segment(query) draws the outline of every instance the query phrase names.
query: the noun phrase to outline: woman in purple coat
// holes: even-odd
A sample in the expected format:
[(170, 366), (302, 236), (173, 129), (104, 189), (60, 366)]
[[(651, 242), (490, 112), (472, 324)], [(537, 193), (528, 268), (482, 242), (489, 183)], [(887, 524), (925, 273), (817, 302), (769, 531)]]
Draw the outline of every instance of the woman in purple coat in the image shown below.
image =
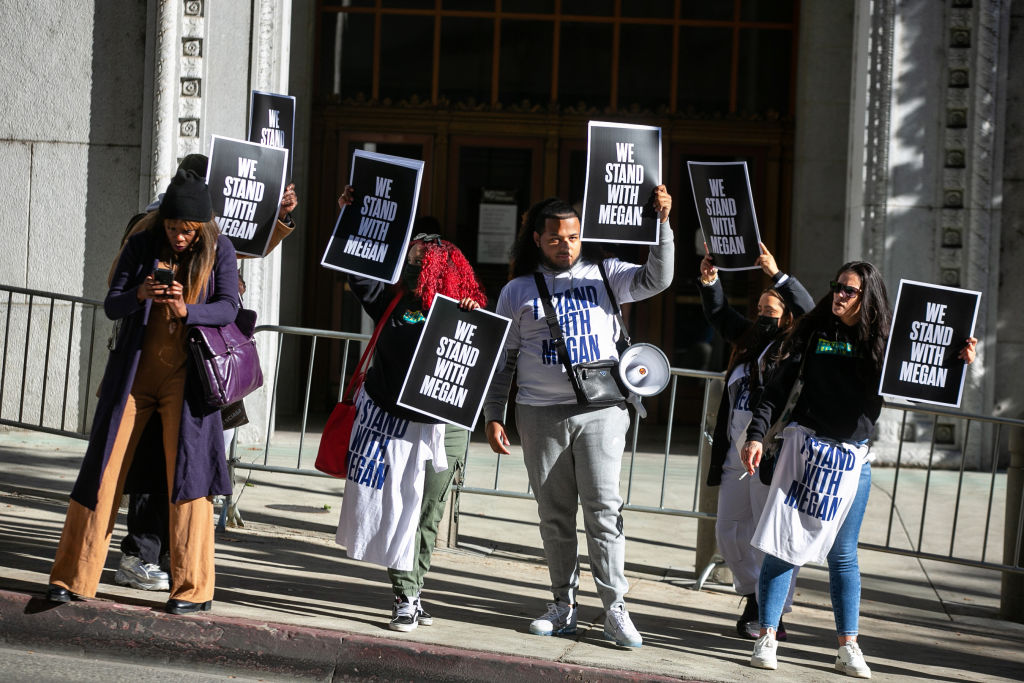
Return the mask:
[(160, 415), (170, 501), (171, 589), (166, 611), (176, 614), (210, 610), (214, 586), (213, 508), (207, 496), (232, 493), (224, 456), (223, 431), (219, 409), (209, 407), (192, 385), (198, 380), (187, 364), (186, 333), (190, 325), (219, 326), (234, 321), (238, 308), (238, 280), (235, 251), (229, 239), (218, 234), (206, 185), (195, 173), (180, 171), (170, 183), (158, 214), (152, 214), (151, 224), (125, 242), (103, 306), (108, 317), (122, 323), (104, 375), (87, 451), (71, 498), (47, 593), (48, 600), (62, 602), (96, 595), (126, 477), (143, 428), (154, 411)]

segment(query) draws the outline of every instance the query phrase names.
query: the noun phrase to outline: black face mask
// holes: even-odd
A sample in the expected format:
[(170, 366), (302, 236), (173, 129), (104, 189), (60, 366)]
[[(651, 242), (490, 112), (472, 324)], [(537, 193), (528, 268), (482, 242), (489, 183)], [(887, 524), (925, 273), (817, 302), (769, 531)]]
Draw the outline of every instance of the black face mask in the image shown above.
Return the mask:
[(414, 292), (419, 285), (419, 280), (422, 268), (421, 264), (407, 264), (402, 273), (402, 279), (406, 287), (410, 292)]
[(778, 333), (779, 329), (780, 318), (777, 318), (765, 316), (758, 316), (755, 324), (759, 332), (768, 336), (774, 337)]

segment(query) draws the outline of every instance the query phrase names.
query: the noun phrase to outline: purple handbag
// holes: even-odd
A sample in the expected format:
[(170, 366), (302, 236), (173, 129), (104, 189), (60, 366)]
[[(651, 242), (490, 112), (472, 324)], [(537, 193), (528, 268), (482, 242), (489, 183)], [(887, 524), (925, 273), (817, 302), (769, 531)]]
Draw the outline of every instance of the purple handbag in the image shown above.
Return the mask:
[(202, 389), (206, 403), (212, 407), (219, 408), (238, 401), (262, 386), (263, 378), (258, 355), (253, 336), (256, 318), (255, 310), (240, 309), (235, 321), (221, 327), (194, 326), (189, 329), (189, 349)]

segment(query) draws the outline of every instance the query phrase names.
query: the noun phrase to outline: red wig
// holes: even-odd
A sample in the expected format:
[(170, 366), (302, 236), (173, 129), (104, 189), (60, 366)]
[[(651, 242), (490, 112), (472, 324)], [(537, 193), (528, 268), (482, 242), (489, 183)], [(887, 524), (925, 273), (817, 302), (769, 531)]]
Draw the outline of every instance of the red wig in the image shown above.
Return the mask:
[(482, 307), (486, 305), (487, 297), (471, 266), (461, 251), (453, 243), (443, 240), (435, 239), (420, 242), (424, 245), (418, 287), (425, 310), (428, 310), (436, 293), (458, 300), (470, 297)]

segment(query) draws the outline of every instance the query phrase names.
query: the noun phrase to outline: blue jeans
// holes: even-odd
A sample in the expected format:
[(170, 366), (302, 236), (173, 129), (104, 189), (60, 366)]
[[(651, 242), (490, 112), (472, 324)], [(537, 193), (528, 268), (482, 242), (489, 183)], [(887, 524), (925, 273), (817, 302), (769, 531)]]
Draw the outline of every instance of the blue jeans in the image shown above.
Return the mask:
[[(857, 553), (859, 532), (869, 498), (871, 475), (870, 463), (865, 462), (862, 468), (856, 494), (846, 517), (827, 556), (831, 598), (838, 636), (858, 635), (858, 626), (861, 585)], [(760, 597), (759, 618), (761, 627), (777, 629), (794, 572), (793, 565), (776, 557), (765, 554), (759, 578)]]

